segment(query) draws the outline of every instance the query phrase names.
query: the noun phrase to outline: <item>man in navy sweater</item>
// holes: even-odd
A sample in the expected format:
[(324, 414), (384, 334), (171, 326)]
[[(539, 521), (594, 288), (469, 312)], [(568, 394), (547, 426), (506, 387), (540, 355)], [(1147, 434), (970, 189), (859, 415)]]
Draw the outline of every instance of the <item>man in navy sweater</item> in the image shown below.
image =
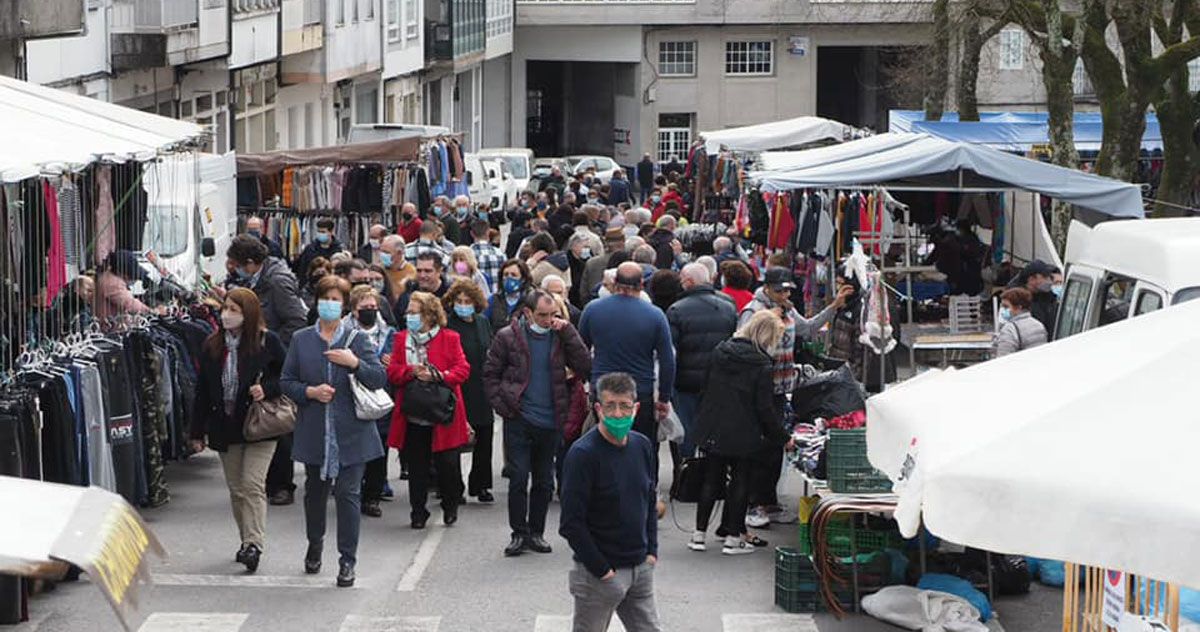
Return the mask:
[[(657, 441), (657, 422), (669, 413), (675, 378), (675, 354), (668, 322), (662, 310), (640, 299), (643, 282), (642, 267), (633, 261), (618, 265), (613, 295), (588, 303), (582, 314), (578, 329), (583, 340), (594, 352), (592, 371), (593, 387), (600, 376), (613, 372), (627, 372), (636, 379), (639, 407), (633, 429), (649, 438), (653, 442)], [(655, 400), (655, 361), (658, 366), (658, 392)]]
[(605, 632), (615, 610), (627, 632), (661, 632), (654, 596), (653, 574), (657, 559), (657, 526), (653, 444), (646, 436), (631, 430), (639, 405), (636, 400), (637, 384), (629, 374), (612, 372), (598, 379), (595, 410), (602, 423), (572, 444), (565, 461), (561, 493), (560, 533), (574, 551), (575, 568), (569, 573), (569, 587), (574, 599), (573, 632)]

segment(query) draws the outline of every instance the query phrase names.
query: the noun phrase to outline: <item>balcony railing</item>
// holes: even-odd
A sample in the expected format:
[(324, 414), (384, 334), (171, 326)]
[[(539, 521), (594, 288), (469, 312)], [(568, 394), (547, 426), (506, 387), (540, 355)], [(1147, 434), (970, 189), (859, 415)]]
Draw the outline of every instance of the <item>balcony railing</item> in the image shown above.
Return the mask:
[(145, 31), (154, 31), (188, 26), (197, 24), (199, 16), (199, 0), (117, 0), (114, 4), (114, 27)]

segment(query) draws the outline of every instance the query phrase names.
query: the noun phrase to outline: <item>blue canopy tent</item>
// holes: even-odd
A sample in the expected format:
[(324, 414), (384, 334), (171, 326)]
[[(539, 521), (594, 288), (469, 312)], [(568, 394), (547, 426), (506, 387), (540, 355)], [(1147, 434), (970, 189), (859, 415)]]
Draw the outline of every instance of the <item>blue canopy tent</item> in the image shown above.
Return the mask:
[[(985, 145), (1005, 151), (1026, 153), (1035, 146), (1049, 144), (1048, 115), (1044, 112), (982, 112), (978, 122), (959, 122), (957, 112), (945, 113), (941, 121), (925, 121), (923, 112), (914, 110), (892, 110), (889, 114), (889, 132), (922, 133), (948, 140)], [(1095, 112), (1077, 112), (1074, 121), (1074, 133), (1077, 150), (1083, 152), (1099, 152), (1102, 143), (1103, 125), (1100, 114)], [(1148, 113), (1141, 148), (1146, 151), (1162, 150), (1162, 133), (1155, 113)]]

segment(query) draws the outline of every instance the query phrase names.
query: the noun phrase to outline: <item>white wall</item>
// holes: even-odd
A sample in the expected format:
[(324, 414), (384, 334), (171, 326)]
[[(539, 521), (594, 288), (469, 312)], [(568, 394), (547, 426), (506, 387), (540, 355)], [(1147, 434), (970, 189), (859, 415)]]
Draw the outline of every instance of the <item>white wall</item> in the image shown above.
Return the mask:
[(31, 40), (26, 43), (28, 80), (33, 83), (48, 84), (109, 71), (109, 35), (106, 9), (101, 7), (86, 10), (86, 34), (81, 36)]
[(229, 68), (240, 68), (266, 62), (278, 58), (278, 28), (279, 14), (277, 12), (243, 18), (234, 17), (233, 26), (233, 35), (232, 50), (228, 62)]
[(506, 55), (499, 58), (485, 61), (483, 65), (483, 137), (481, 141), (482, 147), (508, 147), (512, 141), (510, 134), (511, 130), (510, 108), (512, 104), (511, 91), (511, 78), (512, 56)]
[(327, 9), (325, 47), (325, 81), (332, 83), (366, 73), (380, 70), (382, 66), (382, 52), (381, 45), (383, 16), (379, 0), (369, 0), (374, 6), (374, 17), (368, 20), (365, 8), (359, 8), (359, 18), (357, 22), (352, 20), (353, 13), (347, 10), (345, 24), (337, 25), (335, 3), (341, 0), (327, 0)]
[(382, 0), (381, 26), (384, 42), (383, 76), (386, 80), (421, 71), (424, 67), (424, 40), (423, 11), (424, 3), (420, 1), (414, 2), (417, 13), (417, 33), (412, 37), (407, 37), (406, 27), (408, 16), (404, 15), (406, 1), (400, 0), (396, 3), (400, 11), (399, 22), (399, 40), (394, 42), (386, 42), (388, 0)]
[(322, 146), (325, 138), (329, 138), (335, 122), (330, 115), (332, 111), (332, 90), (328, 84), (298, 84), (281, 88), (277, 95), (276, 125), (280, 148), (295, 149)]

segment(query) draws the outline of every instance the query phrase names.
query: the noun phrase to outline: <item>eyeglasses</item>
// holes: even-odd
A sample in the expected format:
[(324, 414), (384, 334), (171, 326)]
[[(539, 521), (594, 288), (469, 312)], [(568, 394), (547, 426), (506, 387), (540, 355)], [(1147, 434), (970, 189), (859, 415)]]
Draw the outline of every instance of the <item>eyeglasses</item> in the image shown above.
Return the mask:
[(616, 402), (610, 402), (608, 403), (600, 403), (601, 409), (605, 414), (622, 413), (633, 413), (636, 407), (636, 403)]

